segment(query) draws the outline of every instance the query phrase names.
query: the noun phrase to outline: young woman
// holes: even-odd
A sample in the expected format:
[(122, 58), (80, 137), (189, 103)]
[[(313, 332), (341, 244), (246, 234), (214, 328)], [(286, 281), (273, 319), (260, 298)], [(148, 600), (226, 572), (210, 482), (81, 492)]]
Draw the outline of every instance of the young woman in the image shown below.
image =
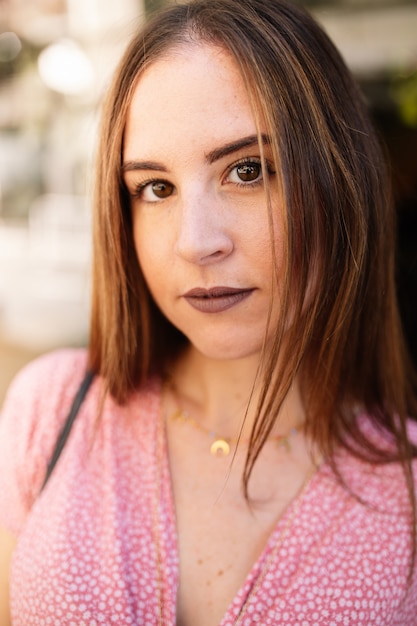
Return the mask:
[[(151, 625), (196, 626), (335, 624), (417, 625), (414, 448), (416, 406), (397, 312), (393, 274), (393, 216), (386, 170), (359, 91), (329, 39), (303, 10), (283, 0), (197, 0), (172, 6), (152, 20), (132, 42), (118, 70), (104, 110), (96, 183), (94, 282), (90, 351), (64, 351), (44, 357), (21, 372), (10, 390), (1, 421), (0, 484), (2, 624)], [(46, 470), (72, 402), (87, 370), (95, 374), (61, 455), (43, 490)], [(10, 570), (10, 607), (6, 588)]]

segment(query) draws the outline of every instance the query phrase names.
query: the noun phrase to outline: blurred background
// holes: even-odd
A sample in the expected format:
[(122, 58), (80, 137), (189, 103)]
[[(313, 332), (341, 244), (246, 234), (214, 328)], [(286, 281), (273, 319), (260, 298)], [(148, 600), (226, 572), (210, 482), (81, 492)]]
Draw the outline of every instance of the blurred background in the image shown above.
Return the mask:
[[(98, 113), (104, 91), (127, 42), (147, 14), (166, 3), (162, 0), (0, 0), (0, 406), (11, 378), (23, 364), (37, 355), (60, 346), (85, 345), (88, 339), (90, 240), (90, 198)], [(335, 0), (331, 1), (300, 1), (312, 11), (333, 39), (362, 86), (391, 163), (398, 220), (398, 257), (397, 282), (403, 319), (410, 348), (417, 362), (417, 0)]]

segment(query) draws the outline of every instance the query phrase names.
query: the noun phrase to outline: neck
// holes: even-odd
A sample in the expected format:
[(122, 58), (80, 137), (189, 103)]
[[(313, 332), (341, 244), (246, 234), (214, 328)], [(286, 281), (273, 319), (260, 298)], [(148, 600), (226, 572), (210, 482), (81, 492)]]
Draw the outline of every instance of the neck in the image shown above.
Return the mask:
[[(233, 438), (237, 436), (243, 426), (242, 435), (248, 436), (255, 420), (262, 383), (261, 376), (257, 376), (259, 365), (259, 355), (234, 361), (219, 361), (206, 358), (191, 346), (175, 364), (172, 373), (172, 383), (178, 405), (205, 427), (219, 433), (223, 436)], [(276, 434), (287, 432), (292, 428), (300, 425), (303, 415), (302, 407), (297, 384), (288, 395), (276, 424)]]

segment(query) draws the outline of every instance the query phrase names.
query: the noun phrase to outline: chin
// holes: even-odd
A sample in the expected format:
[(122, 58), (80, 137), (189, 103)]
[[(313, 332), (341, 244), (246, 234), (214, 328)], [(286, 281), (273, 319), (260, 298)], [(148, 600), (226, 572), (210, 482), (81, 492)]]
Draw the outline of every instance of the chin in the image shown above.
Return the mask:
[(247, 336), (242, 336), (233, 341), (230, 337), (226, 340), (223, 338), (219, 339), (211, 338), (204, 340), (196, 341), (189, 337), (191, 347), (198, 352), (204, 357), (211, 360), (224, 361), (234, 361), (246, 359), (250, 359), (256, 357), (258, 362), (262, 349), (262, 341), (253, 342), (249, 342)]

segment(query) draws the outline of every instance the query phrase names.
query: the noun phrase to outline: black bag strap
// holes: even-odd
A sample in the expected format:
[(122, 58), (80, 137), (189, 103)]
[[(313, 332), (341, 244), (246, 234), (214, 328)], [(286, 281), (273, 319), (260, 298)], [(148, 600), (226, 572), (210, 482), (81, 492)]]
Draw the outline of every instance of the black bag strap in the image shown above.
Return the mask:
[(41, 490), (42, 491), (46, 485), (62, 452), (71, 431), (74, 421), (85, 398), (96, 373), (91, 371), (87, 371), (74, 398), (73, 402), (63, 427), (56, 442), (53, 454), (47, 468), (46, 476), (42, 485)]

